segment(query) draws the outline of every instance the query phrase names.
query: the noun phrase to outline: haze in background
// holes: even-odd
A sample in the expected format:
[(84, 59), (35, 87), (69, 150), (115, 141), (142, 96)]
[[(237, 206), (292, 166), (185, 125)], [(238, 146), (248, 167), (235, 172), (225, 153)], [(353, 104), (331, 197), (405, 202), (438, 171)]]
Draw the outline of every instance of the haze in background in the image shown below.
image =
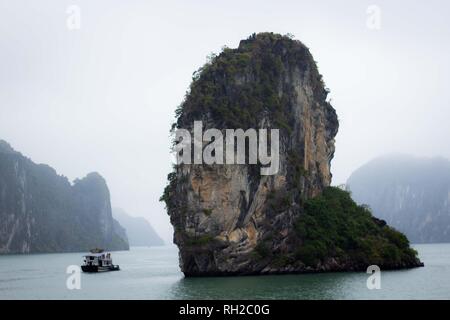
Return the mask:
[[(255, 32), (269, 31), (293, 34), (309, 47), (331, 92), (330, 97), (340, 119), (340, 126), (332, 168), (334, 185), (345, 182), (352, 171), (375, 156), (392, 152), (428, 156), (440, 155), (450, 157), (448, 142), (450, 131), (449, 120), (450, 47), (448, 41), (450, 37), (449, 5), (445, 0), (414, 3), (407, 1), (348, 1), (342, 2), (262, 1), (163, 1), (47, 1), (0, 0), (0, 137), (37, 162), (46, 163), (73, 180), (95, 170), (105, 177), (110, 188), (113, 206), (121, 207), (133, 215), (146, 217), (167, 242), (171, 242), (172, 230), (163, 204), (158, 202), (170, 170), (169, 144), (169, 128), (174, 119), (174, 110), (182, 101), (194, 71), (204, 64), (209, 53), (219, 52), (222, 46), (236, 47), (240, 40)], [(72, 4), (81, 9), (81, 29), (69, 30), (66, 25), (69, 14), (65, 12)], [(367, 27), (367, 8), (374, 3), (381, 10), (380, 30)]]

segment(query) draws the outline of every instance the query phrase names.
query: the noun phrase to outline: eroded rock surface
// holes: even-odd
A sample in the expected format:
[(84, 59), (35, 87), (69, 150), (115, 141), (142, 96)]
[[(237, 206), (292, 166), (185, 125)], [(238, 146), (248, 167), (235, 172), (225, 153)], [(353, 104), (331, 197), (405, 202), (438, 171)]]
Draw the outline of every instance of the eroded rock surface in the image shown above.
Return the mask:
[(331, 183), (330, 163), (335, 150), (334, 139), (338, 130), (338, 119), (335, 111), (326, 99), (327, 93), (315, 63), (309, 51), (303, 44), (288, 37), (264, 32), (242, 41), (237, 49), (225, 49), (219, 56), (215, 57), (195, 74), (190, 90), (177, 112), (177, 121), (173, 127), (193, 130), (193, 122), (201, 120), (206, 128), (224, 129), (273, 128), (280, 129), (280, 166), (277, 175), (261, 176), (259, 165), (220, 165), (180, 164), (169, 176), (169, 183), (162, 197), (166, 204), (175, 231), (174, 240), (180, 250), (180, 266), (186, 276), (276, 273), (342, 270), (351, 268), (349, 260), (341, 261), (331, 252), (315, 260), (307, 262), (296, 252), (305, 242), (296, 230), (296, 224), (303, 212), (306, 201), (321, 194)]

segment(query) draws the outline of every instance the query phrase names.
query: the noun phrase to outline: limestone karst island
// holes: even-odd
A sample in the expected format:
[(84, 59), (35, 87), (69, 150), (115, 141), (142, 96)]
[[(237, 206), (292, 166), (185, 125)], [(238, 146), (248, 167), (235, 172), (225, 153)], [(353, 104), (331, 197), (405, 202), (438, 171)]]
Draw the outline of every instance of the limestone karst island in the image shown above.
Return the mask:
[(193, 130), (193, 121), (202, 121), (204, 128), (279, 129), (279, 171), (273, 175), (260, 175), (259, 164), (211, 165), (178, 163), (168, 177), (168, 184), (161, 198), (165, 203), (175, 232), (174, 241), (179, 249), (180, 267), (185, 276), (208, 276), (348, 271), (365, 271), (369, 265), (378, 265), (382, 270), (419, 267), (423, 265), (403, 234), (390, 227), (385, 221), (374, 218), (367, 207), (357, 205), (348, 192), (330, 185), (332, 175), (330, 165), (335, 149), (334, 140), (339, 128), (338, 115), (327, 99), (328, 92), (311, 54), (306, 46), (290, 37), (272, 33), (259, 33), (241, 41), (236, 49), (226, 48), (218, 55), (213, 57), (195, 73), (188, 94), (176, 112), (176, 120), (172, 128)]
[[(45, 316), (68, 313), (77, 319), (97, 315), (104, 318), (143, 308), (144, 316), (178, 320), (201, 319), (285, 319), (307, 315), (309, 306), (316, 317), (337, 318), (340, 309), (347, 316), (365, 317), (368, 313), (383, 320), (390, 313), (379, 300), (413, 300), (411, 304), (398, 303), (402, 316), (425, 309), (421, 300), (450, 300), (450, 89), (450, 18), (450, 1), (310, 1), (306, 0), (262, 1), (119, 1), (0, 0), (0, 300), (22, 300), (11, 304), (13, 314), (43, 306)], [(27, 309), (26, 300), (102, 300), (101, 304), (87, 303), (71, 308), (66, 302), (53, 305), (34, 303)]]

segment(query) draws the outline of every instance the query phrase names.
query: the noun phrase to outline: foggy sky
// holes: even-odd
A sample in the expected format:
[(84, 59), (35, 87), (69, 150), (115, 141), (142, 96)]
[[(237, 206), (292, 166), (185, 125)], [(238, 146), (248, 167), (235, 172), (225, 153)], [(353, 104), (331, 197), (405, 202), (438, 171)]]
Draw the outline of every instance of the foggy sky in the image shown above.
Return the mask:
[[(255, 32), (271, 31), (284, 34), (290, 33), (309, 47), (324, 79), (340, 121), (335, 157), (332, 163), (333, 184), (343, 183), (354, 170), (372, 158), (387, 153), (408, 153), (421, 156), (450, 156), (448, 140), (450, 132), (449, 120), (450, 40), (449, 4), (445, 1), (412, 2), (408, 1), (272, 1), (122, 1), (0, 0), (0, 137), (36, 162), (48, 164), (71, 180), (96, 170), (108, 181), (113, 206), (121, 207), (132, 215), (146, 217), (167, 242), (171, 242), (172, 230), (163, 204), (158, 202), (170, 170), (169, 151), (169, 128), (174, 119), (174, 110), (182, 101), (194, 71), (204, 64), (209, 53), (218, 53), (222, 46), (237, 47), (240, 40)], [(66, 9), (71, 5), (78, 5), (81, 10), (81, 30), (68, 30)], [(381, 9), (380, 30), (369, 29), (366, 24), (368, 6), (375, 4)]]

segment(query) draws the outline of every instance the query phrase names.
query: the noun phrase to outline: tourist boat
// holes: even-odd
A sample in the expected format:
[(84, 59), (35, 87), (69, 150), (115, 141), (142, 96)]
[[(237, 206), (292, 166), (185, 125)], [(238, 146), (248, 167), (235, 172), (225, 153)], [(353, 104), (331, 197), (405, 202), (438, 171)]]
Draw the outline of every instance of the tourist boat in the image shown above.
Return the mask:
[(83, 256), (84, 260), (81, 268), (83, 272), (92, 272), (111, 271), (115, 271), (120, 270), (119, 265), (113, 265), (111, 255), (109, 252), (105, 252), (101, 249), (94, 249), (90, 251), (90, 254)]

